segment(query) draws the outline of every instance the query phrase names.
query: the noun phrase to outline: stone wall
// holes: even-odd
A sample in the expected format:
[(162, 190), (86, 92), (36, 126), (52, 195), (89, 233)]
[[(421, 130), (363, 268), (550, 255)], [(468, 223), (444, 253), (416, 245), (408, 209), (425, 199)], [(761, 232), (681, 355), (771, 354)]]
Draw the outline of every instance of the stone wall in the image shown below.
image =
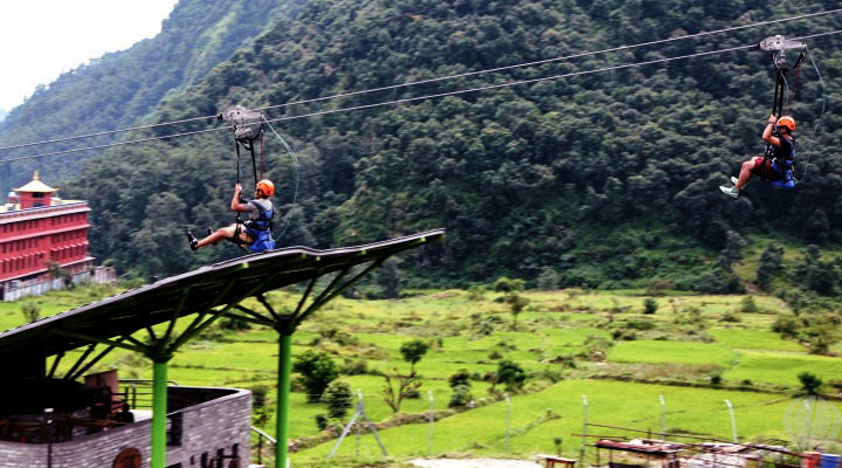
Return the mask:
[[(180, 445), (169, 446), (167, 452), (167, 467), (180, 464), (181, 468), (201, 467), (203, 458), (209, 461), (216, 456), (217, 450), (222, 449), (225, 455), (231, 455), (234, 444), (238, 446), (241, 467), (249, 467), (249, 444), (251, 417), (251, 392), (244, 390), (236, 390), (227, 395), (176, 411), (182, 415), (182, 434)], [(151, 449), (151, 419), (94, 434), (80, 437), (68, 442), (53, 444), (31, 444), (0, 441), (0, 468), (47, 468), (49, 456), (52, 468), (107, 468), (113, 466), (113, 461), (122, 450), (134, 447), (141, 452), (143, 466), (148, 468)], [(183, 398), (190, 393), (191, 387), (171, 387), (171, 391)], [(194, 389), (206, 394), (208, 389)]]

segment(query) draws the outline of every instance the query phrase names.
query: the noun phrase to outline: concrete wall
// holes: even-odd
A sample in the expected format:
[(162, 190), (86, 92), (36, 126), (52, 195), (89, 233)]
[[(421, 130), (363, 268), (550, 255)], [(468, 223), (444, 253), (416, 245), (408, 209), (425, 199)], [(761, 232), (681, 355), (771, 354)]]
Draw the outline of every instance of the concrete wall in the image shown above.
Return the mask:
[[(224, 449), (225, 455), (231, 455), (234, 443), (239, 445), (240, 467), (249, 467), (249, 444), (251, 417), (251, 392), (245, 390), (221, 389), (219, 390), (234, 390), (231, 394), (209, 401), (187, 407), (176, 412), (182, 414), (183, 432), (180, 446), (168, 446), (166, 467), (172, 466), (180, 463), (182, 468), (201, 467), (202, 454), (206, 454), (207, 460), (214, 458), (218, 449)], [(49, 446), (45, 444), (31, 444), (0, 441), (0, 468), (47, 468), (49, 455), (52, 468), (109, 468), (122, 449), (135, 448), (141, 452), (144, 467), (149, 467), (151, 447), (151, 419)], [(169, 391), (179, 394), (179, 399), (190, 393), (190, 387), (171, 387)]]

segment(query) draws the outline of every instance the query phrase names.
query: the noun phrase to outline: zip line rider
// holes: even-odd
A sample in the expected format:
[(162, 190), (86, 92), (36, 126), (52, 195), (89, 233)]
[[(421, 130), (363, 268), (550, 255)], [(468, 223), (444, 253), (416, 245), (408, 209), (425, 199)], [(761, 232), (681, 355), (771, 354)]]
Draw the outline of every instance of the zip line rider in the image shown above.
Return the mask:
[(274, 184), (268, 179), (263, 179), (256, 183), (255, 192), (255, 199), (244, 201), (240, 199), (242, 185), (238, 182), (234, 188), (234, 192), (230, 207), (231, 210), (239, 213), (244, 212), (248, 213), (249, 219), (243, 223), (238, 222), (209, 233), (204, 239), (199, 240), (188, 230), (187, 236), (191, 249), (195, 250), (210, 245), (215, 245), (224, 240), (229, 240), (254, 252), (261, 252), (275, 248), (275, 243), (272, 234), (272, 219), (274, 215), (274, 205), (269, 198), (274, 194), (275, 190)]
[(718, 188), (726, 195), (735, 199), (739, 197), (741, 191), (753, 175), (758, 176), (769, 182), (776, 188), (793, 188), (796, 182), (793, 175), (793, 162), (796, 152), (796, 143), (792, 133), (796, 128), (796, 121), (790, 116), (783, 116), (778, 119), (772, 114), (762, 134), (762, 140), (768, 144), (765, 155), (754, 156), (749, 160), (742, 163), (739, 177), (730, 177), (734, 187), (722, 186)]

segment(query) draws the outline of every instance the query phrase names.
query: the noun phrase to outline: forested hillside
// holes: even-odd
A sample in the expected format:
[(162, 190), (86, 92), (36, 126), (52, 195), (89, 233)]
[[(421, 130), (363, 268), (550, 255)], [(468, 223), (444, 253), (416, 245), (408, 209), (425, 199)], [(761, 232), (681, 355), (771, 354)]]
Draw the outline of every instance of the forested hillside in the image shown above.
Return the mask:
[[(673, 287), (713, 291), (732, 291), (743, 287), (730, 270), (749, 234), (784, 236), (798, 246), (842, 241), (842, 156), (838, 153), (842, 120), (835, 108), (840, 99), (842, 40), (837, 34), (808, 42), (824, 78), (825, 90), (810, 65), (802, 70), (792, 111), (798, 121), (804, 182), (795, 192), (777, 192), (753, 181), (740, 200), (730, 200), (717, 191), (747, 155), (762, 152), (760, 135), (769, 114), (774, 83), (768, 54), (754, 49), (446, 97), (278, 122), (277, 129), (291, 141), (302, 164), (299, 202), (291, 206), (293, 171), (288, 155), (269, 134), (267, 170), (280, 189), (275, 202), (294, 217), (280, 245), (305, 244), (323, 247), (370, 241), (439, 226), (449, 229), (446, 243), (415, 260), (438, 267), (422, 274), (432, 283), (481, 281), (507, 274), (533, 280), (544, 274), (563, 286), (616, 287), (650, 285), (655, 279)], [(697, 4), (679, 1), (562, 0), (502, 1), (333, 0), (311, 2), (296, 20), (284, 19), (186, 91), (169, 96), (154, 113), (159, 122), (215, 114), (235, 104), (258, 107), (655, 40), (835, 8), (836, 1), (765, 3), (717, 0)], [(239, 253), (232, 245), (195, 253), (189, 252), (182, 230), (230, 223), (234, 218), (227, 210), (236, 174), (230, 133), (217, 132), (118, 149), (91, 161), (70, 193), (90, 199), (93, 209), (93, 251), (125, 272), (165, 275)], [(842, 15), (832, 15), (507, 71), (268, 111), (269, 119), (714, 50), (750, 44), (775, 33), (793, 37), (841, 28)], [(161, 129), (156, 134), (212, 128), (217, 122)], [(819, 122), (823, 96), (832, 104)], [(839, 260), (827, 270), (839, 271)]]
[[(293, 14), (306, 0), (256, 0), (245, 2), (233, 2), (218, 0), (180, 0), (156, 37), (139, 42), (129, 49), (108, 54), (64, 74), (48, 86), (42, 86), (23, 104), (14, 109), (0, 125), (0, 146), (4, 146), (112, 130), (137, 124), (150, 114), (165, 95), (194, 83), (205, 76), (209, 70), (263, 31), (275, 20)], [(78, 174), (82, 161), (96, 153), (84, 152), (61, 157), (54, 157), (41, 163), (4, 164), (0, 173), (0, 189), (7, 190), (12, 186), (28, 181), (32, 168), (37, 168), (57, 185), (62, 181), (60, 177)], [(1, 152), (0, 157), (28, 155), (105, 144), (130, 134), (109, 134), (93, 139), (67, 141), (52, 145)]]

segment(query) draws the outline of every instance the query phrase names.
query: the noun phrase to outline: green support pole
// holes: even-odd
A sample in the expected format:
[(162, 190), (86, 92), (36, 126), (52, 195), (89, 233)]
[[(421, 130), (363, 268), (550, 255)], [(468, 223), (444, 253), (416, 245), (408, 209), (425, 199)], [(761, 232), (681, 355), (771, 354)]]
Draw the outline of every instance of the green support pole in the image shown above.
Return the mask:
[(279, 347), (278, 382), (277, 390), (278, 396), (276, 410), (276, 447), (275, 468), (286, 468), (288, 465), (288, 449), (287, 444), (289, 429), (289, 410), (292, 336), (291, 332), (281, 332), (279, 338)]
[(166, 464), (166, 452), (167, 446), (166, 435), (167, 413), (167, 372), (168, 366), (167, 361), (154, 361), (153, 366), (153, 410), (152, 423), (151, 456), (150, 468), (165, 468)]

